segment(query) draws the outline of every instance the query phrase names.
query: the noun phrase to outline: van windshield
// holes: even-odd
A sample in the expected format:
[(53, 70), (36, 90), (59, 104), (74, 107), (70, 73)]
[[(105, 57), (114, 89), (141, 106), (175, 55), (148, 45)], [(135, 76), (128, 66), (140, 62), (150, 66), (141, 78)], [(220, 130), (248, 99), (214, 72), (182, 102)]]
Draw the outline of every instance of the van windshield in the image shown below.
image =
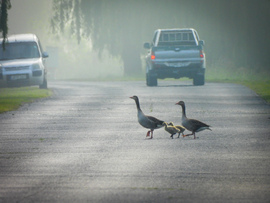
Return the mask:
[(35, 58), (39, 58), (40, 56), (40, 54), (36, 42), (14, 42), (10, 43), (6, 43), (5, 46), (5, 50), (3, 50), (2, 45), (1, 43), (0, 45), (0, 60), (9, 60), (22, 59)]

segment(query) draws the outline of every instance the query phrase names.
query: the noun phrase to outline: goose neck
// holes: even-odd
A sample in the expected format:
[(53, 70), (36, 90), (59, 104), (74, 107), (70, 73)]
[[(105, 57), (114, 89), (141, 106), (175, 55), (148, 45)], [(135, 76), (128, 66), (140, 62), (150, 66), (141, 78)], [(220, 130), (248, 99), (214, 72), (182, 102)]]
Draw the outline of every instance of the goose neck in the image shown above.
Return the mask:
[(185, 105), (181, 105), (182, 109), (182, 118), (186, 118), (186, 110)]
[(139, 100), (137, 98), (135, 101), (137, 109), (138, 110), (140, 110), (141, 112)]

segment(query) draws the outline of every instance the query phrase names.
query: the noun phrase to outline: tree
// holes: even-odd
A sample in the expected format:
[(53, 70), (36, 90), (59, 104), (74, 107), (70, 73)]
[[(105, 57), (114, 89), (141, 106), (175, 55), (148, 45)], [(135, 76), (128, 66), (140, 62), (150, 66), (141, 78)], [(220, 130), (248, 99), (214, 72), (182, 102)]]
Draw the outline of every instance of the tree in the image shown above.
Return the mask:
[[(254, 48), (259, 49), (264, 49), (259, 53), (269, 53), (269, 46), (265, 46), (264, 42), (269, 43), (267, 31), (262, 31), (266, 29), (269, 30), (269, 1), (263, 1), (255, 2), (252, 0), (241, 0), (237, 1), (231, 0), (220, 0), (216, 1), (210, 0), (171, 0), (169, 1), (159, 0), (77, 0), (54, 0), (54, 5), (55, 15), (52, 19), (52, 27), (56, 30), (63, 32), (64, 27), (69, 27), (72, 33), (77, 35), (78, 43), (81, 37), (85, 37), (91, 39), (94, 49), (100, 52), (106, 48), (113, 55), (117, 55), (121, 56), (124, 66), (124, 75), (131, 75), (141, 73), (141, 63), (140, 56), (143, 42), (150, 39), (155, 29), (159, 28), (182, 27), (193, 27), (197, 29), (206, 42), (207, 60), (210, 62), (221, 60), (232, 60), (239, 66), (254, 65), (257, 61), (262, 62), (261, 55), (254, 61)], [(268, 56), (263, 59), (266, 65), (269, 61)], [(263, 42), (258, 43), (258, 39), (267, 39)], [(259, 19), (260, 23), (256, 23)]]
[[(270, 59), (267, 54), (270, 52), (269, 24), (270, 20), (270, 0), (264, 0), (257, 1), (251, 0), (184, 0), (170, 0), (170, 1), (158, 0), (53, 0), (53, 15), (51, 19), (51, 25), (53, 33), (61, 33), (69, 31), (69, 33), (76, 36), (78, 43), (80, 43), (82, 38), (90, 39), (94, 49), (101, 53), (106, 49), (112, 56), (120, 56), (124, 65), (124, 75), (130, 75), (139, 74), (141, 71), (141, 55), (144, 51), (142, 47), (143, 42), (150, 41), (154, 30), (158, 28), (187, 27), (192, 27), (197, 29), (202, 39), (206, 41), (205, 50), (207, 54), (208, 65), (221, 59), (227, 61), (233, 61), (237, 67), (252, 67), (256, 66), (269, 67)], [(0, 31), (5, 41), (8, 31), (7, 21), (8, 19), (8, 11), (11, 7), (10, 0), (0, 0)]]
[(7, 37), (8, 31), (8, 9), (12, 8), (11, 7), (11, 5), (10, 0), (1, 0), (0, 17), (0, 31), (2, 34), (3, 40), (2, 44), (3, 42), (3, 50), (5, 47), (5, 41)]
[(92, 40), (94, 49), (101, 53), (106, 48), (111, 54), (116, 56), (120, 55), (122, 58), (124, 66), (124, 75), (138, 74), (141, 70), (140, 51), (141, 44), (138, 44), (138, 39), (140, 36), (135, 37), (134, 33), (137, 32), (138, 27), (134, 26), (127, 26), (135, 23), (134, 18), (123, 18), (123, 16), (132, 15), (130, 7), (127, 11), (125, 7), (131, 6), (135, 2), (130, 0), (124, 1), (114, 0), (116, 1), (109, 1), (103, 0), (99, 1), (93, 0), (83, 0), (79, 1), (65, 0), (54, 0), (54, 15), (51, 22), (54, 34), (56, 32), (60, 33), (63, 32), (65, 27), (69, 27), (71, 33), (76, 35), (79, 43), (81, 35)]

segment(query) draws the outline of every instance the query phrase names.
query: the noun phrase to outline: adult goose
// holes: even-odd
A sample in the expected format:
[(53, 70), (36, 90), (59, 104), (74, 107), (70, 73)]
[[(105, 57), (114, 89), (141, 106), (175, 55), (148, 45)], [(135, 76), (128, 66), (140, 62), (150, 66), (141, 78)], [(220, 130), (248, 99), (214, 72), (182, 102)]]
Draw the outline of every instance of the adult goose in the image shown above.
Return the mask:
[[(149, 135), (151, 140), (153, 137), (153, 133), (154, 129), (156, 129), (160, 128), (164, 126), (164, 121), (158, 119), (154, 117), (145, 115), (142, 111), (140, 107), (139, 99), (138, 97), (134, 95), (135, 96), (129, 97), (134, 100), (135, 100), (136, 105), (137, 109), (137, 115), (139, 124), (144, 127), (151, 130), (147, 131), (146, 137), (149, 137)], [(151, 132), (151, 137), (150, 135)]]
[(171, 121), (169, 124), (165, 122), (164, 121), (165, 131), (166, 131), (170, 134), (172, 135), (170, 136), (173, 140), (173, 137), (175, 134), (180, 132), (180, 130), (173, 125)]
[(179, 129), (178, 136), (179, 139), (181, 132), (183, 136), (185, 134), (183, 132), (185, 131), (185, 127), (184, 127), (181, 125), (174, 125), (173, 122), (169, 122), (171, 123), (168, 123), (168, 125), (173, 126), (178, 129)]
[(194, 139), (196, 139), (196, 137), (195, 133), (206, 129), (211, 130), (209, 125), (202, 122), (198, 120), (192, 119), (187, 118), (186, 115), (186, 110), (184, 101), (180, 101), (175, 105), (180, 105), (182, 108), (182, 125), (188, 130), (192, 132), (191, 134), (183, 135), (183, 137), (187, 136), (194, 135)]

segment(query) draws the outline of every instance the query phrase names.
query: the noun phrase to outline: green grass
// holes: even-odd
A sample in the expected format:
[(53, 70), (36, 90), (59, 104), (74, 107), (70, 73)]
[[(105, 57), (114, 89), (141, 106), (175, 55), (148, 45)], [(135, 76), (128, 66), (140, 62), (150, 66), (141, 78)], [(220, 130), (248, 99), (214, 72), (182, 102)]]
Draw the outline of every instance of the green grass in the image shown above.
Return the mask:
[(236, 80), (220, 80), (214, 79), (216, 80), (206, 80), (209, 82), (214, 82), (227, 83), (231, 83), (240, 84), (245, 86), (251, 89), (252, 90), (268, 103), (270, 103), (270, 80), (266, 81), (250, 81), (244, 80), (246, 81)]
[(51, 90), (47, 89), (40, 89), (37, 87), (22, 87), (18, 88), (0, 88), (0, 113), (2, 113), (8, 111), (14, 110), (20, 107), (22, 104), (32, 102), (37, 99), (47, 97), (51, 95)]
[(248, 68), (238, 67), (233, 64), (224, 64), (220, 66), (210, 67), (208, 68), (206, 74), (206, 81), (211, 82), (216, 82), (233, 83), (240, 84), (246, 86), (251, 89), (264, 99), (266, 102), (270, 103), (270, 72), (268, 67), (268, 69), (260, 67), (250, 67)]
[(247, 81), (243, 81), (239, 82), (239, 83), (244, 85), (248, 87), (254, 91), (266, 101), (269, 103), (270, 103), (270, 80), (266, 81), (255, 81), (251, 82)]

